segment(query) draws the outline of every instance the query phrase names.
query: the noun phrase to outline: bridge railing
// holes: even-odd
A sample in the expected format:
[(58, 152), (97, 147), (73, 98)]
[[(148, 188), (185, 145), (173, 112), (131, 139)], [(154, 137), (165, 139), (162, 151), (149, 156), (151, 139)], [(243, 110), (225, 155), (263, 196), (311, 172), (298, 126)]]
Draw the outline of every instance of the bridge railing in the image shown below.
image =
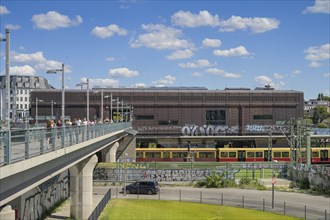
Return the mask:
[(0, 166), (4, 166), (34, 157), (40, 155), (53, 151), (80, 143), (120, 130), (131, 127), (131, 122), (124, 122), (122, 123), (103, 124), (90, 126), (70, 126), (59, 128), (46, 129), (45, 127), (39, 127), (6, 131), (0, 131)]

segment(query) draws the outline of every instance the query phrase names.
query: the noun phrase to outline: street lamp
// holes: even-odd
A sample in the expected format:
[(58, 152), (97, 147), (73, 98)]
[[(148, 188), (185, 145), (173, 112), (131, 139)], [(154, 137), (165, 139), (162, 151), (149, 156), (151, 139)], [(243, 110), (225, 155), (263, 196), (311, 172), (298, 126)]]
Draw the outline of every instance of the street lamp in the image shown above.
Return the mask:
[(124, 194), (126, 197), (126, 188), (127, 176), (126, 178), (127, 174), (126, 176), (127, 170), (127, 165), (126, 167), (127, 159), (127, 155), (129, 154), (125, 153), (124, 156)]
[(85, 83), (80, 83), (75, 85), (77, 86), (81, 86), (81, 89), (83, 85), (87, 85), (87, 117), (86, 117), (88, 124), (89, 122), (89, 80), (88, 77)]
[(125, 122), (123, 120), (123, 114), (124, 104), (122, 99), (121, 104), (121, 122)]
[[(7, 27), (6, 32), (6, 38), (1, 38), (0, 40), (6, 42), (6, 55), (5, 53), (6, 59), (6, 102), (7, 108), (5, 112), (8, 112), (6, 113), (7, 129), (9, 132), (10, 128), (10, 71), (9, 73), (10, 57), (9, 55), (10, 51), (10, 31)], [(1, 114), (2, 116), (2, 111)]]
[(62, 125), (64, 129), (65, 121), (65, 95), (64, 78), (64, 65), (62, 62), (62, 68), (60, 69), (53, 69), (47, 70), (47, 74), (55, 74), (59, 72), (60, 70), (62, 73), (62, 104), (61, 102), (62, 108), (61, 106), (62, 110)]
[(272, 160), (272, 209), (274, 209), (274, 188), (276, 181), (276, 179), (274, 171), (274, 162), (276, 163), (279, 161), (275, 160)]
[(118, 115), (119, 111), (118, 113), (119, 105), (119, 97), (117, 97), (117, 101), (116, 99), (117, 103), (116, 116), (117, 114), (116, 119), (116, 123), (118, 123)]
[(36, 96), (36, 125), (38, 125), (38, 104), (39, 102), (43, 102), (43, 100), (39, 100)]
[(52, 100), (51, 101), (51, 120), (53, 120), (53, 114), (54, 104), (58, 104)]

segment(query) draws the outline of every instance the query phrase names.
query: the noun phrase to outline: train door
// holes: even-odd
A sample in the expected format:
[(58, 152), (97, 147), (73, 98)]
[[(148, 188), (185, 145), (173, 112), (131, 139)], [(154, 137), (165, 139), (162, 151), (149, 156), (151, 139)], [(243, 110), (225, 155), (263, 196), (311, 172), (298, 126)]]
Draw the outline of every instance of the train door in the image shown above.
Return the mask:
[(320, 158), (321, 162), (324, 161), (328, 161), (328, 150), (321, 150), (320, 153)]
[(268, 150), (265, 150), (264, 153), (264, 161), (272, 161), (272, 151), (270, 151), (270, 157), (268, 157)]
[(238, 161), (246, 161), (246, 151), (240, 150), (238, 152)]

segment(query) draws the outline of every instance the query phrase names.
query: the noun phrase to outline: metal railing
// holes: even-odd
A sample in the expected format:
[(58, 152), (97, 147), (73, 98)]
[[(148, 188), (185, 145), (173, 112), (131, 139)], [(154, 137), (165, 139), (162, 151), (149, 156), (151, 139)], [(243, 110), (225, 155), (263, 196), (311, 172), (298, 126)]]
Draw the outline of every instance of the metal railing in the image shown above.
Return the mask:
[(279, 201), (274, 203), (274, 208), (272, 208), (272, 203), (271, 199), (266, 199), (261, 197), (257, 199), (255, 197), (251, 198), (246, 195), (236, 195), (225, 193), (220, 193), (208, 192), (202, 189), (195, 189), (193, 192), (190, 190), (175, 189), (171, 190), (171, 193), (160, 188), (160, 192), (155, 195), (132, 194), (124, 196), (120, 188), (116, 187), (113, 191), (112, 198), (146, 199), (161, 200), (181, 201), (186, 202), (194, 202), (208, 204), (215, 204), (223, 206), (229, 206), (253, 209), (263, 211), (292, 216), (304, 219), (317, 220), (330, 220), (330, 215), (329, 210), (325, 209), (323, 210), (314, 208), (308, 205), (300, 204), (294, 204), (289, 202), (283, 201)]
[(89, 126), (70, 126), (59, 128), (55, 128), (47, 129), (44, 127), (21, 129), (6, 131), (0, 131), (0, 166), (4, 166), (24, 160), (56, 150), (62, 148), (68, 147), (77, 144), (102, 136), (106, 134), (131, 127), (131, 122), (124, 122), (122, 123), (105, 124)]
[(104, 208), (107, 204), (111, 198), (111, 188), (110, 188), (99, 203), (89, 217), (88, 220), (94, 220), (98, 219), (98, 218), (102, 212)]

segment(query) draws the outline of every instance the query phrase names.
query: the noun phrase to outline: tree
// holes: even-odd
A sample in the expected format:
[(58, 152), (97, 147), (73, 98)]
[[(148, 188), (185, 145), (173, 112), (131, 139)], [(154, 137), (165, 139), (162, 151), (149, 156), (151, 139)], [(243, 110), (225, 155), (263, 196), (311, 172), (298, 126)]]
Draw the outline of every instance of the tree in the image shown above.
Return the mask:
[(318, 106), (313, 109), (313, 123), (315, 124), (319, 124), (317, 123), (321, 122), (329, 116), (329, 114), (327, 110), (327, 107), (325, 106)]
[(317, 100), (319, 101), (323, 100), (321, 101), (330, 101), (330, 97), (326, 96), (325, 97), (323, 93), (319, 93), (318, 96)]

